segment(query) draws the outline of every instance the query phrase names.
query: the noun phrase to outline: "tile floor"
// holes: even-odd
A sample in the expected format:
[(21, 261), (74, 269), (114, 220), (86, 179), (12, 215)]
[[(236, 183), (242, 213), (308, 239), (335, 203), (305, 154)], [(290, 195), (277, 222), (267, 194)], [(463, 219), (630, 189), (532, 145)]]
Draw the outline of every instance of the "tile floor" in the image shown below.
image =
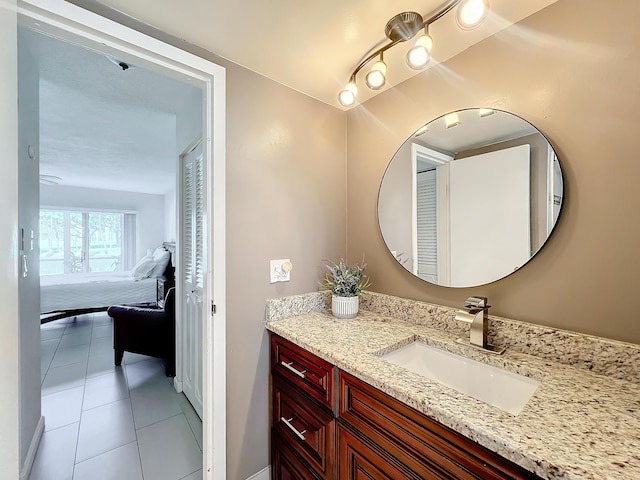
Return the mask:
[(50, 322), (41, 327), (42, 412), (45, 417), (45, 429), (29, 480), (200, 480), (202, 476), (202, 423), (184, 395), (175, 393), (170, 379), (165, 378), (163, 363), (158, 359), (126, 352), (121, 368), (113, 365), (112, 320), (103, 312)]

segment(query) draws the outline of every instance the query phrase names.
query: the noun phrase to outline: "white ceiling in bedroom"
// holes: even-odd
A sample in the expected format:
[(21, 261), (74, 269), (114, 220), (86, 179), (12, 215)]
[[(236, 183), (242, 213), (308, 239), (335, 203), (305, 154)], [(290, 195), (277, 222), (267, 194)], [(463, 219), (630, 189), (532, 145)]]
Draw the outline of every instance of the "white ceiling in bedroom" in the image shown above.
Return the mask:
[(175, 80), (135, 66), (124, 71), (105, 56), (22, 28), (20, 34), (20, 48), (25, 49), (36, 59), (40, 72), (40, 174), (62, 177), (62, 185), (157, 194), (163, 194), (175, 190), (176, 153), (176, 117), (194, 95), (199, 96), (200, 90)]

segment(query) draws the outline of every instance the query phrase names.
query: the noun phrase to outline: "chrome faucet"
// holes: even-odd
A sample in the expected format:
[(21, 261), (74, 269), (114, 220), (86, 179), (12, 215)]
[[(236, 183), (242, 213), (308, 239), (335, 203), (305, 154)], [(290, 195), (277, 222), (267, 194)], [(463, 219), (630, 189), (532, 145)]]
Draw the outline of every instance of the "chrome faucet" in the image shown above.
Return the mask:
[(490, 308), (487, 297), (470, 297), (465, 300), (464, 310), (457, 310), (455, 318), (456, 320), (470, 323), (470, 335), (469, 340), (460, 338), (455, 341), (491, 353), (500, 354), (504, 352), (504, 348), (498, 348), (488, 343), (487, 339), (488, 321), (488, 309)]

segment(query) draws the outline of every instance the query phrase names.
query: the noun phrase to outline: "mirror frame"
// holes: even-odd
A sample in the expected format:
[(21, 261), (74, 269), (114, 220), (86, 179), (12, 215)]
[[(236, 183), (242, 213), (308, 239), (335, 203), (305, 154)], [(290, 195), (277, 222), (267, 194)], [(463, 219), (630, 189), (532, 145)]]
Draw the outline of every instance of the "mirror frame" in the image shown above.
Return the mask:
[[(471, 107), (460, 109), (440, 115), (426, 123), (410, 134), (410, 136), (400, 144), (386, 166), (380, 182), (376, 204), (376, 217), (379, 231), (387, 251), (402, 268), (405, 271), (417, 279), (431, 285), (446, 288), (474, 288), (494, 283), (510, 276), (523, 268), (535, 258), (538, 253), (542, 250), (556, 230), (562, 216), (564, 202), (566, 195), (566, 183), (564, 173), (561, 162), (556, 149), (545, 134), (533, 124), (521, 116), (508, 111), (496, 108), (482, 107)], [(416, 133), (433, 122), (444, 120), (447, 115), (464, 111), (486, 109), (484, 108), (513, 116), (531, 126), (539, 134), (545, 139), (548, 145), (553, 151), (559, 170), (562, 183), (562, 193), (559, 205), (559, 209), (553, 225), (544, 239), (536, 250), (530, 254), (529, 258), (517, 268), (504, 275), (487, 282), (474, 285), (455, 286), (443, 285), (436, 283), (430, 282), (419, 276), (401, 262), (401, 260), (394, 255), (385, 238), (380, 219), (380, 204), (384, 180), (397, 154), (412, 138), (417, 137)], [(495, 142), (489, 142), (486, 146), (492, 145)], [(499, 142), (505, 142), (509, 140), (499, 140)], [(482, 147), (470, 147), (470, 149), (480, 148)]]

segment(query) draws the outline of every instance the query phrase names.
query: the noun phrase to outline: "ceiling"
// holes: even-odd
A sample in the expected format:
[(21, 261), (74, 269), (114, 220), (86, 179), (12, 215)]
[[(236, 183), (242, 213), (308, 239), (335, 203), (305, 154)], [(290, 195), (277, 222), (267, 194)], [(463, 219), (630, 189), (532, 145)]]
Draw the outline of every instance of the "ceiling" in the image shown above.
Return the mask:
[[(176, 119), (184, 105), (200, 93), (199, 89), (139, 67), (123, 70), (103, 55), (21, 28), (21, 48), (26, 48), (35, 59), (40, 70), (40, 162), (42, 174), (61, 177), (63, 185), (163, 194), (175, 189)], [(226, 0), (99, 0), (103, 4), (328, 104), (338, 106), (337, 93), (343, 88), (356, 65), (370, 52), (386, 42), (384, 27), (389, 18), (402, 11), (414, 10), (425, 16), (442, 5), (443, 0), (327, 0), (317, 3), (282, 0)], [(547, 6), (557, 0), (491, 0), (492, 14), (480, 28), (467, 33), (458, 29), (452, 12), (431, 26), (430, 33), (434, 40), (431, 65), (449, 58), (499, 30)], [(384, 55), (389, 68), (386, 87), (374, 93), (363, 86), (363, 76), (358, 77), (360, 102), (419, 73), (407, 67), (403, 58), (408, 46), (400, 44)], [(68, 0), (88, 8), (97, 0)]]
[[(135, 0), (100, 0), (101, 3), (168, 33), (205, 49), (328, 104), (338, 106), (337, 93), (345, 87), (353, 70), (369, 52), (387, 42), (384, 32), (385, 23), (396, 14), (405, 11), (416, 11), (425, 17), (443, 4), (445, 0), (324, 0), (320, 2), (282, 0)], [(434, 41), (431, 65), (444, 61), (483, 39), (553, 3), (558, 0), (491, 0), (491, 14), (482, 26), (472, 31), (462, 31), (455, 24), (455, 12), (451, 12), (430, 27), (430, 33)], [(406, 66), (404, 57), (408, 46), (400, 44), (385, 53), (385, 61), (388, 65), (387, 86), (375, 93), (364, 86), (363, 77), (358, 76), (358, 101), (363, 102), (368, 98), (419, 73)], [(71, 0), (80, 5), (88, 0)]]
[(175, 190), (176, 153), (176, 118), (194, 96), (201, 96), (199, 89), (150, 71), (132, 66), (125, 71), (104, 55), (21, 28), (19, 46), (21, 52), (28, 51), (38, 65), (40, 76), (40, 174), (61, 177), (61, 185), (156, 194), (164, 194)]

